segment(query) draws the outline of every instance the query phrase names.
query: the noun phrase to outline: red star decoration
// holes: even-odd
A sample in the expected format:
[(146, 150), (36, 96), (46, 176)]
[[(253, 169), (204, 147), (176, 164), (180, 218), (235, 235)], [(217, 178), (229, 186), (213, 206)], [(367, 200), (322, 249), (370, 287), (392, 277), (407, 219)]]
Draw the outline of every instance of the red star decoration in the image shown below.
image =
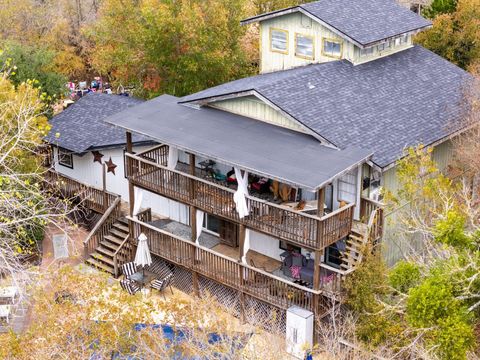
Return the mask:
[(114, 164), (111, 157), (110, 158), (105, 164), (107, 165), (107, 173), (112, 172), (115, 176), (115, 168), (118, 166)]
[(94, 163), (96, 162), (100, 162), (98, 163), (102, 164), (102, 157), (105, 156), (98, 151), (92, 151), (92, 153), (94, 157)]

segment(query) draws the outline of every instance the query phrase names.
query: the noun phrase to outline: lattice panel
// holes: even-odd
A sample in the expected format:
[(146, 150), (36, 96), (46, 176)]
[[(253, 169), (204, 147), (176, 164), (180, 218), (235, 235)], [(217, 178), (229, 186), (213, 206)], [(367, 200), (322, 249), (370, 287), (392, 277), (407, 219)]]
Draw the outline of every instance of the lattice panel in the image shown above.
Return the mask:
[(248, 323), (261, 327), (267, 331), (272, 333), (284, 335), (286, 331), (286, 311), (261, 301), (253, 297), (245, 295), (245, 318)]
[(239, 317), (240, 315), (240, 304), (238, 291), (232, 289), (228, 287), (207, 278), (199, 276), (199, 286), (200, 296), (203, 297), (207, 296), (207, 293), (214, 297), (218, 302), (219, 304), (225, 308), (225, 310), (234, 316)]
[(173, 269), (174, 276), (173, 277), (173, 286), (181, 291), (186, 293), (188, 294), (192, 294), (193, 290), (193, 286), (192, 273), (188, 270), (182, 267), (171, 264)]

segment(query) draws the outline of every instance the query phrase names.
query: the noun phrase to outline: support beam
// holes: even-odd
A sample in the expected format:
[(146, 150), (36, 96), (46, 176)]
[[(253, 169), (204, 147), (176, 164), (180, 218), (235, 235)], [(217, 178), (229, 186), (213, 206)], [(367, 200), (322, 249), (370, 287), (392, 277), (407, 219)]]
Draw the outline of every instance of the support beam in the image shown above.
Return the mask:
[(242, 258), (244, 251), (245, 240), (246, 232), (246, 228), (244, 224), (239, 224), (238, 229), (239, 249), (239, 262), (242, 262)]
[(126, 151), (129, 153), (133, 153), (133, 146), (132, 137), (132, 133), (127, 131), (126, 134)]
[(195, 242), (196, 241), (198, 229), (197, 228), (197, 210), (194, 206), (190, 206), (190, 220), (191, 234), (191, 238), (192, 242)]
[[(135, 198), (134, 191), (134, 186), (132, 182), (128, 178), (129, 198), (129, 216), (133, 216)], [(133, 152), (132, 133), (127, 131), (126, 134), (126, 152), (132, 154)]]
[(106, 176), (107, 171), (106, 164), (104, 163), (102, 163), (102, 177), (103, 193), (103, 197), (104, 213), (109, 208), (110, 204), (108, 204), (108, 198), (106, 180)]
[(317, 215), (318, 217), (322, 217), (324, 215), (325, 197), (325, 188), (322, 188), (317, 191)]

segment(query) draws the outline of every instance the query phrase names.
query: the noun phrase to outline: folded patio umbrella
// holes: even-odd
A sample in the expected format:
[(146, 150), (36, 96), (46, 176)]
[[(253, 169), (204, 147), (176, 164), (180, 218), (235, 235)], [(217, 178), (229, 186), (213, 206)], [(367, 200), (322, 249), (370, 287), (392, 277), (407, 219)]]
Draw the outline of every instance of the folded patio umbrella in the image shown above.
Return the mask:
[(152, 263), (151, 255), (149, 249), (146, 235), (142, 232), (138, 238), (138, 245), (134, 262), (138, 266), (142, 266), (144, 270), (144, 268)]

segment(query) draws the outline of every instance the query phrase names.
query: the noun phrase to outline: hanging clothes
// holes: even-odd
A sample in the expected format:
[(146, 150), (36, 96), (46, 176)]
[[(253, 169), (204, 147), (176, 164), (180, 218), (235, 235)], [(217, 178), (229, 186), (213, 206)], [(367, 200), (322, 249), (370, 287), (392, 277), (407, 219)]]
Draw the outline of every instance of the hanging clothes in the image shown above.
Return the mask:
[(243, 177), (240, 169), (234, 167), (235, 175), (237, 180), (238, 186), (237, 190), (234, 194), (233, 198), (236, 206), (236, 209), (239, 215), (240, 219), (244, 218), (245, 216), (249, 215), (249, 211), (246, 197), (248, 194), (248, 173), (246, 170), (243, 175)]
[(197, 209), (196, 212), (196, 244), (199, 245), (200, 245), (199, 240), (200, 237), (202, 232), (204, 219), (204, 215), (205, 215), (203, 211)]

